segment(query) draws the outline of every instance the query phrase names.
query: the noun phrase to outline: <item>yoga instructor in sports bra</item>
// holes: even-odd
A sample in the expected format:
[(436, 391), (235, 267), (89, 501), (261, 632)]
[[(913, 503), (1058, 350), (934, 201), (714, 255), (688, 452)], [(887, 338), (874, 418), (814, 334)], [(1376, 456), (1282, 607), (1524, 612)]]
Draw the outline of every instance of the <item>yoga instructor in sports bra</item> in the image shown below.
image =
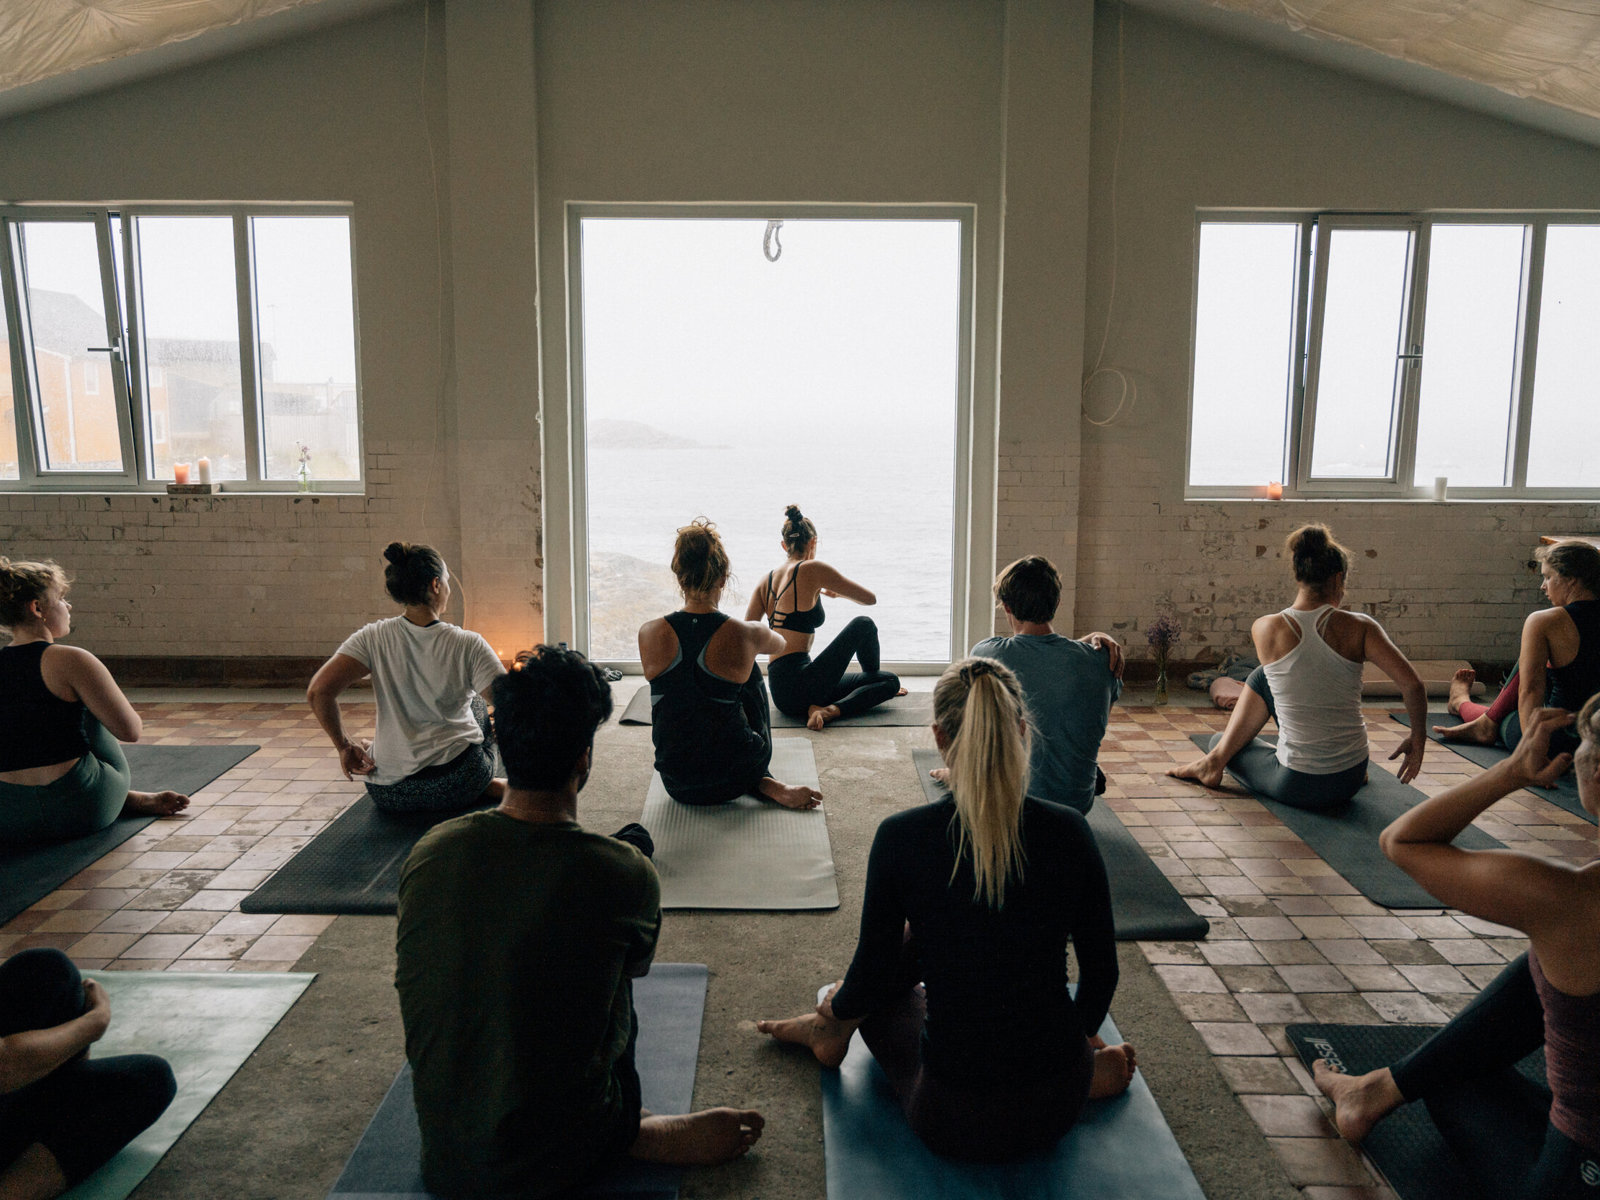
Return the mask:
[[(774, 705), (792, 718), (804, 718), (809, 729), (819, 732), (827, 722), (864, 712), (904, 692), (896, 675), (881, 669), (877, 627), (870, 617), (858, 616), (847, 623), (828, 647), (814, 658), (809, 654), (814, 634), (825, 620), (821, 597), (842, 597), (868, 607), (876, 603), (875, 594), (816, 559), (817, 535), (814, 524), (793, 504), (787, 507), (781, 542), (788, 559), (753, 590), (746, 614), (747, 621), (765, 620), (783, 638), (784, 648), (771, 654), (767, 673)], [(852, 656), (859, 662), (862, 672), (847, 672)]]
[(1350, 555), (1323, 524), (1311, 524), (1294, 531), (1285, 542), (1298, 587), (1292, 607), (1256, 619), (1251, 634), (1261, 665), (1251, 675), (1224, 731), (1213, 739), (1208, 754), (1167, 774), (1216, 788), (1229, 761), (1249, 745), (1270, 717), (1278, 723), (1276, 767), (1271, 778), (1254, 782), (1261, 793), (1284, 804), (1317, 812), (1342, 807), (1366, 781), (1369, 755), (1366, 727), (1361, 712), (1362, 665), (1370, 659), (1398, 685), (1410, 716), (1410, 734), (1390, 758), (1404, 757), (1398, 778), (1408, 783), (1420, 772), (1425, 744), (1426, 693), (1418, 674), (1376, 621), (1366, 615), (1342, 610)]

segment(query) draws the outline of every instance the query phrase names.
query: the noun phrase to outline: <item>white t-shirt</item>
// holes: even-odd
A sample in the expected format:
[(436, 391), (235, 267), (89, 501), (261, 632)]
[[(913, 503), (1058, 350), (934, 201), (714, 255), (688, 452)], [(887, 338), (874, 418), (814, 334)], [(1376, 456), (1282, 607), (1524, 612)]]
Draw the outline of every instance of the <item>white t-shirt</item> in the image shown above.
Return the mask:
[(449, 761), (470, 746), (483, 743), (482, 731), (471, 711), (471, 700), (505, 670), (483, 636), (441, 621), (423, 627), (398, 616), (365, 625), (347, 638), (337, 651), (363, 664), (371, 672), (377, 707), (376, 734), (371, 752), (377, 769), (365, 779), (379, 785), (393, 784), (422, 769)]

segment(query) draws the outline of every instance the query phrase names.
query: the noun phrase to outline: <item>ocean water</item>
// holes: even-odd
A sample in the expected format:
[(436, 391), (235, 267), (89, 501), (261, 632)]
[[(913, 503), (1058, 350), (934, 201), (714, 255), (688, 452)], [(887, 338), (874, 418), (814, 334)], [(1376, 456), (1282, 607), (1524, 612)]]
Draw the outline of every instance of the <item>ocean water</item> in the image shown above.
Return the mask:
[(759, 444), (685, 447), (590, 446), (588, 453), (591, 654), (598, 659), (636, 660), (638, 625), (679, 605), (670, 565), (676, 529), (699, 515), (712, 519), (728, 546), (734, 577), (721, 608), (742, 617), (749, 591), (785, 559), (780, 540), (786, 504), (796, 503), (818, 528), (819, 557), (877, 595), (878, 605), (866, 610), (845, 599), (825, 599), (827, 623), (816, 636), (819, 649), (850, 618), (864, 611), (877, 622), (886, 661), (947, 661), (950, 655), (954, 466), (948, 441), (844, 437), (819, 445), (784, 445), (781, 434)]

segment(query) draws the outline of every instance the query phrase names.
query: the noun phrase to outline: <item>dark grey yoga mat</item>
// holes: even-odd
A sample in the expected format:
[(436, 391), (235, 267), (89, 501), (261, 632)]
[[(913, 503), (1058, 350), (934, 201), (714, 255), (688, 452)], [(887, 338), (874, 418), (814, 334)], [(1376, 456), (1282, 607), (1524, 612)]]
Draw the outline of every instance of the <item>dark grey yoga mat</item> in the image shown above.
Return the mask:
[[(1419, 790), (1399, 781), (1393, 774), (1375, 764), (1369, 765), (1368, 780), (1345, 808), (1327, 813), (1309, 812), (1270, 799), (1257, 792), (1251, 778), (1253, 770), (1269, 770), (1274, 764), (1275, 745), (1268, 739), (1258, 738), (1231, 761), (1227, 768), (1260, 802), (1311, 847), (1338, 874), (1374, 902), (1389, 908), (1437, 908), (1441, 903), (1382, 853), (1378, 839), (1384, 827), (1425, 797)], [(1457, 847), (1470, 850), (1503, 848), (1502, 843), (1478, 829), (1469, 827), (1454, 840)], [(1195, 734), (1190, 739), (1203, 750), (1209, 746), (1212, 734)]]
[[(635, 1059), (641, 1082), (644, 1108), (655, 1113), (675, 1114), (690, 1111), (698, 1056), (708, 972), (702, 964), (657, 964), (646, 977), (634, 981), (634, 1002), (640, 1027)], [(432, 1200), (420, 1176), (420, 1137), (412, 1097), (412, 1075), (409, 1065), (402, 1068), (350, 1158), (327, 1200)], [(590, 1197), (629, 1197), (633, 1200), (674, 1200), (679, 1190), (681, 1169), (627, 1160), (602, 1179), (575, 1195)]]
[[(932, 697), (930, 692), (914, 692), (902, 697), (896, 697), (860, 715), (830, 723), (839, 725), (873, 727), (912, 727), (932, 724)], [(619, 719), (619, 725), (648, 725), (652, 723), (649, 685), (645, 684), (635, 692)], [(805, 722), (787, 715), (773, 707), (771, 711), (771, 728), (805, 728)]]
[[(1119, 819), (1101, 803), (1095, 803), (1087, 817), (1107, 869), (1112, 899), (1114, 925), (1118, 941), (1205, 939), (1209, 926), (1207, 919), (1194, 912)], [(936, 750), (918, 749), (913, 751), (913, 762), (928, 802), (939, 802), (948, 794), (942, 785), (929, 777), (928, 770), (944, 765)]]
[[(1554, 788), (1532, 787), (1528, 790), (1567, 811), (1583, 818), (1593, 825), (1597, 820), (1584, 809), (1578, 794), (1575, 774), (1569, 771)], [(1486, 746), (1473, 743), (1443, 741), (1429, 729), (1428, 736), (1430, 740), (1445, 746), (1458, 755), (1484, 768), (1493, 766), (1507, 757), (1511, 753), (1501, 746)], [(1463, 722), (1454, 714), (1429, 712), (1429, 725), (1455, 726)], [(1391, 713), (1392, 719), (1409, 728), (1409, 715), (1405, 713)]]
[[(23, 847), (0, 847), (0, 925), (12, 918), (142, 830), (157, 817), (122, 817), (95, 834), (65, 842)], [(197, 746), (134, 745), (123, 746), (135, 790), (148, 791), (172, 790), (192, 795), (260, 748), (255, 745)]]
[[(1462, 1165), (1448, 1147), (1430, 1119), (1423, 1103), (1405, 1104), (1377, 1124), (1361, 1146), (1403, 1200), (1454, 1200), (1479, 1194)], [(1346, 1073), (1356, 1075), (1390, 1065), (1420, 1045), (1438, 1030), (1434, 1026), (1332, 1025), (1305, 1024), (1288, 1026), (1286, 1033), (1308, 1071), (1319, 1057), (1341, 1064)], [(1519, 1062), (1518, 1070), (1535, 1083), (1546, 1084), (1543, 1049)]]

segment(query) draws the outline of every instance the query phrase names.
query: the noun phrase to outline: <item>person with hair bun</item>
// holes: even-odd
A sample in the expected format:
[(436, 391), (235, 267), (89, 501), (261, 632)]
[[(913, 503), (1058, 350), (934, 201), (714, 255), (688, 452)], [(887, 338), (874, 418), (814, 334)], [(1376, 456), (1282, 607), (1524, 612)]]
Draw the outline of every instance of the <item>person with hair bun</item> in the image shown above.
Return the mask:
[(823, 797), (815, 788), (779, 782), (768, 773), (772, 752), (768, 696), (756, 656), (781, 652), (784, 640), (755, 620), (737, 621), (717, 609), (731, 571), (727, 550), (714, 524), (701, 516), (678, 530), (671, 566), (684, 599), (682, 610), (645, 622), (638, 633), (641, 667), (650, 687), (655, 767), (671, 797), (689, 805), (720, 805), (746, 794), (762, 796), (788, 808), (815, 809)]
[(1371, 660), (1397, 684), (1411, 719), (1410, 734), (1389, 757), (1403, 759), (1398, 778), (1409, 783), (1420, 772), (1425, 744), (1426, 692), (1418, 674), (1376, 621), (1367, 615), (1342, 610), (1350, 555), (1323, 524), (1309, 524), (1289, 534), (1284, 550), (1292, 563), (1298, 593), (1291, 607), (1255, 620), (1251, 634), (1260, 664), (1251, 674), (1224, 731), (1213, 738), (1207, 754), (1167, 774), (1217, 788), (1228, 763), (1252, 742), (1270, 718), (1278, 724), (1275, 771), (1269, 779), (1254, 781), (1262, 795), (1292, 806), (1322, 812), (1343, 806), (1366, 781), (1369, 757), (1366, 725), (1361, 713), (1362, 665)]
[(10, 643), (0, 650), (0, 843), (27, 844), (83, 837), (109, 826), (121, 815), (173, 816), (188, 806), (188, 797), (175, 791), (147, 792), (131, 789), (131, 772), (118, 741), (138, 742), (143, 722), (102, 662), (87, 650), (58, 643), (71, 631), (72, 606), (66, 597), (71, 581), (54, 561), (14, 561), (0, 556), (0, 623), (11, 632)]
[[(946, 669), (935, 687), (933, 737), (951, 772), (949, 798), (890, 816), (880, 824), (870, 850), (858, 943), (847, 975), (808, 1013), (791, 1019), (758, 1021), (758, 1031), (808, 1048), (826, 1068), (840, 1066), (856, 1028), (883, 1070), (915, 1133), (938, 1154), (972, 1161), (1004, 1161), (1047, 1150), (1077, 1121), (1088, 1101), (1125, 1092), (1137, 1063), (1132, 1045), (1107, 1046), (1097, 1035), (1117, 986), (1119, 972), (1106, 870), (1086, 819), (1079, 811), (1028, 797), (1028, 736), (1021, 687), (1009, 669), (989, 659), (967, 658)], [(1076, 998), (1068, 991), (1068, 941), (1080, 965)]]
[[(825, 621), (821, 597), (843, 597), (865, 606), (876, 605), (876, 595), (818, 559), (816, 525), (794, 504), (788, 505), (780, 542), (788, 557), (751, 595), (745, 620), (766, 622), (782, 636), (783, 646), (769, 658), (768, 675), (774, 704), (787, 715), (805, 720), (808, 728), (819, 732), (827, 722), (860, 714), (904, 692), (896, 675), (882, 670), (877, 627), (871, 618), (859, 615), (848, 622), (825, 650), (813, 657), (809, 653), (815, 632)], [(853, 657), (863, 669), (858, 673), (847, 672)]]
[[(1528, 615), (1523, 627), (1518, 665), (1491, 706), (1484, 706), (1469, 699), (1476, 674), (1470, 669), (1457, 670), (1451, 684), (1449, 710), (1462, 718), (1461, 725), (1433, 727), (1443, 741), (1466, 741), (1514, 749), (1534, 711), (1544, 705), (1575, 712), (1592, 696), (1600, 692), (1600, 549), (1581, 540), (1567, 540), (1540, 548), (1541, 589), (1553, 606)], [(1557, 730), (1552, 745), (1557, 753), (1574, 751), (1577, 738), (1568, 730)]]
[[(484, 692), (505, 670), (485, 638), (442, 620), (452, 594), (448, 568), (439, 553), (426, 545), (392, 542), (384, 549), (386, 590), (403, 613), (364, 626), (348, 637), (314, 676), (306, 693), (311, 709), (336, 748), (345, 778), (364, 777), (369, 796), (380, 810), (456, 812), (499, 800), (505, 781), (494, 778), (494, 739)], [(372, 743), (352, 741), (344, 732), (338, 697), (346, 688), (371, 675), (377, 711), (376, 733)]]

